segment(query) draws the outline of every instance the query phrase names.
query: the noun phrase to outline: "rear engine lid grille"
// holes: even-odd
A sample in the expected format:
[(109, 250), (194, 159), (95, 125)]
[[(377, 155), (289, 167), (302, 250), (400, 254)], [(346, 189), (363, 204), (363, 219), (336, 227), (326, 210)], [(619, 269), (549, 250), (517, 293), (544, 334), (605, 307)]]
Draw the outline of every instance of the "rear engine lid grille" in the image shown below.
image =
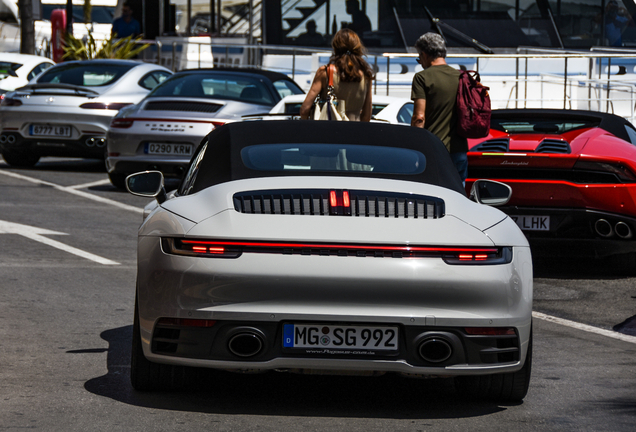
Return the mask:
[(564, 140), (552, 139), (544, 139), (535, 150), (536, 153), (546, 153), (567, 154), (571, 154), (571, 148), (568, 142)]
[(473, 152), (509, 152), (509, 138), (498, 138), (496, 139), (491, 139), (483, 142), (474, 147), (469, 151)]
[(144, 107), (145, 110), (166, 111), (200, 112), (207, 113), (215, 113), (224, 105), (215, 103), (194, 102), (186, 101), (157, 101), (155, 102), (148, 102)]
[(297, 215), (352, 216), (367, 217), (436, 219), (445, 216), (445, 202), (440, 198), (414, 194), (356, 190), (334, 190), (320, 189), (310, 190), (273, 190), (251, 191), (236, 193), (233, 198), (235, 210), (241, 213), (258, 214), (284, 214)]

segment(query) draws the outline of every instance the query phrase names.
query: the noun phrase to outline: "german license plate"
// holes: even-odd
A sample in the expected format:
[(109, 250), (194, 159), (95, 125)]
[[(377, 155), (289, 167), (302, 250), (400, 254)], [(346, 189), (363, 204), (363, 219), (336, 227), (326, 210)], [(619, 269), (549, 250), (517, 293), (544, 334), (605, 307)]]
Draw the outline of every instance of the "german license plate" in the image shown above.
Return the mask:
[(310, 324), (284, 324), (283, 329), (283, 344), (285, 348), (321, 348), (338, 350), (393, 351), (398, 350), (398, 328), (390, 326), (373, 326)]
[(543, 216), (521, 215), (515, 215), (511, 217), (517, 224), (522, 230), (531, 231), (549, 231), (550, 227), (550, 216)]
[(38, 136), (61, 137), (71, 137), (71, 126), (65, 125), (58, 125), (36, 124), (31, 124), (29, 130), (29, 134), (32, 136)]
[(192, 144), (182, 144), (160, 143), (147, 143), (145, 146), (145, 153), (148, 154), (174, 155), (181, 156), (191, 156), (192, 152)]

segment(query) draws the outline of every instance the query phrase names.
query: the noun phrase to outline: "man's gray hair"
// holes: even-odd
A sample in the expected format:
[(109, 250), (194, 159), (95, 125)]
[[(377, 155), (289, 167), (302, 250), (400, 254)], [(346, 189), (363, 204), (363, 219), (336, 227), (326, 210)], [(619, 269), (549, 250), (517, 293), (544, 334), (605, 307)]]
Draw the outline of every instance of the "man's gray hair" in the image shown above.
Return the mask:
[(444, 40), (439, 34), (431, 32), (427, 32), (418, 39), (415, 44), (416, 49), (420, 52), (423, 52), (433, 59), (438, 58), (445, 58), (447, 53), (446, 44)]

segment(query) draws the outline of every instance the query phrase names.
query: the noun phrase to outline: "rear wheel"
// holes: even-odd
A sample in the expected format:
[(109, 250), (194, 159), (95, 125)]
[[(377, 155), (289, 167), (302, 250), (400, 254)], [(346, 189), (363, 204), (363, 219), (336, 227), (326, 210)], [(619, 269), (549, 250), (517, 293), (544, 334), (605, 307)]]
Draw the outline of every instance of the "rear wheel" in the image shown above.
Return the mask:
[(528, 391), (531, 373), (532, 355), (532, 331), (531, 331), (526, 359), (523, 367), (519, 371), (511, 373), (479, 376), (464, 376), (455, 378), (457, 390), (472, 397), (490, 399), (500, 401), (515, 402), (522, 401)]
[(131, 370), (131, 383), (134, 389), (141, 391), (174, 390), (183, 388), (194, 383), (197, 370), (193, 368), (155, 363), (148, 360), (143, 353), (140, 331), (138, 306), (137, 299), (135, 301), (135, 308), (132, 341)]
[(31, 167), (37, 164), (40, 158), (40, 155), (34, 155), (24, 151), (6, 150), (1, 154), (3, 158), (9, 165), (17, 167)]
[(122, 173), (110, 173), (108, 174), (111, 184), (116, 188), (125, 190), (125, 180), (127, 176), (126, 174)]

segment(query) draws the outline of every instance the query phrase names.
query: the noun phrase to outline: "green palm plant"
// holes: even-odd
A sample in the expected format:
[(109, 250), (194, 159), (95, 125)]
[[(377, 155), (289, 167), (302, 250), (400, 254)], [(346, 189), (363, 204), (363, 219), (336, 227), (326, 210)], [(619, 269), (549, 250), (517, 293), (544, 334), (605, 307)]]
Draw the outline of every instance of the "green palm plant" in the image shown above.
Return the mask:
[(86, 41), (77, 38), (70, 34), (65, 34), (64, 41), (64, 53), (62, 57), (63, 60), (80, 60), (103, 59), (131, 59), (150, 46), (150, 44), (140, 44), (141, 37), (134, 38), (131, 36), (119, 39), (114, 38), (113, 35), (99, 45), (94, 38), (91, 31), (89, 29)]

